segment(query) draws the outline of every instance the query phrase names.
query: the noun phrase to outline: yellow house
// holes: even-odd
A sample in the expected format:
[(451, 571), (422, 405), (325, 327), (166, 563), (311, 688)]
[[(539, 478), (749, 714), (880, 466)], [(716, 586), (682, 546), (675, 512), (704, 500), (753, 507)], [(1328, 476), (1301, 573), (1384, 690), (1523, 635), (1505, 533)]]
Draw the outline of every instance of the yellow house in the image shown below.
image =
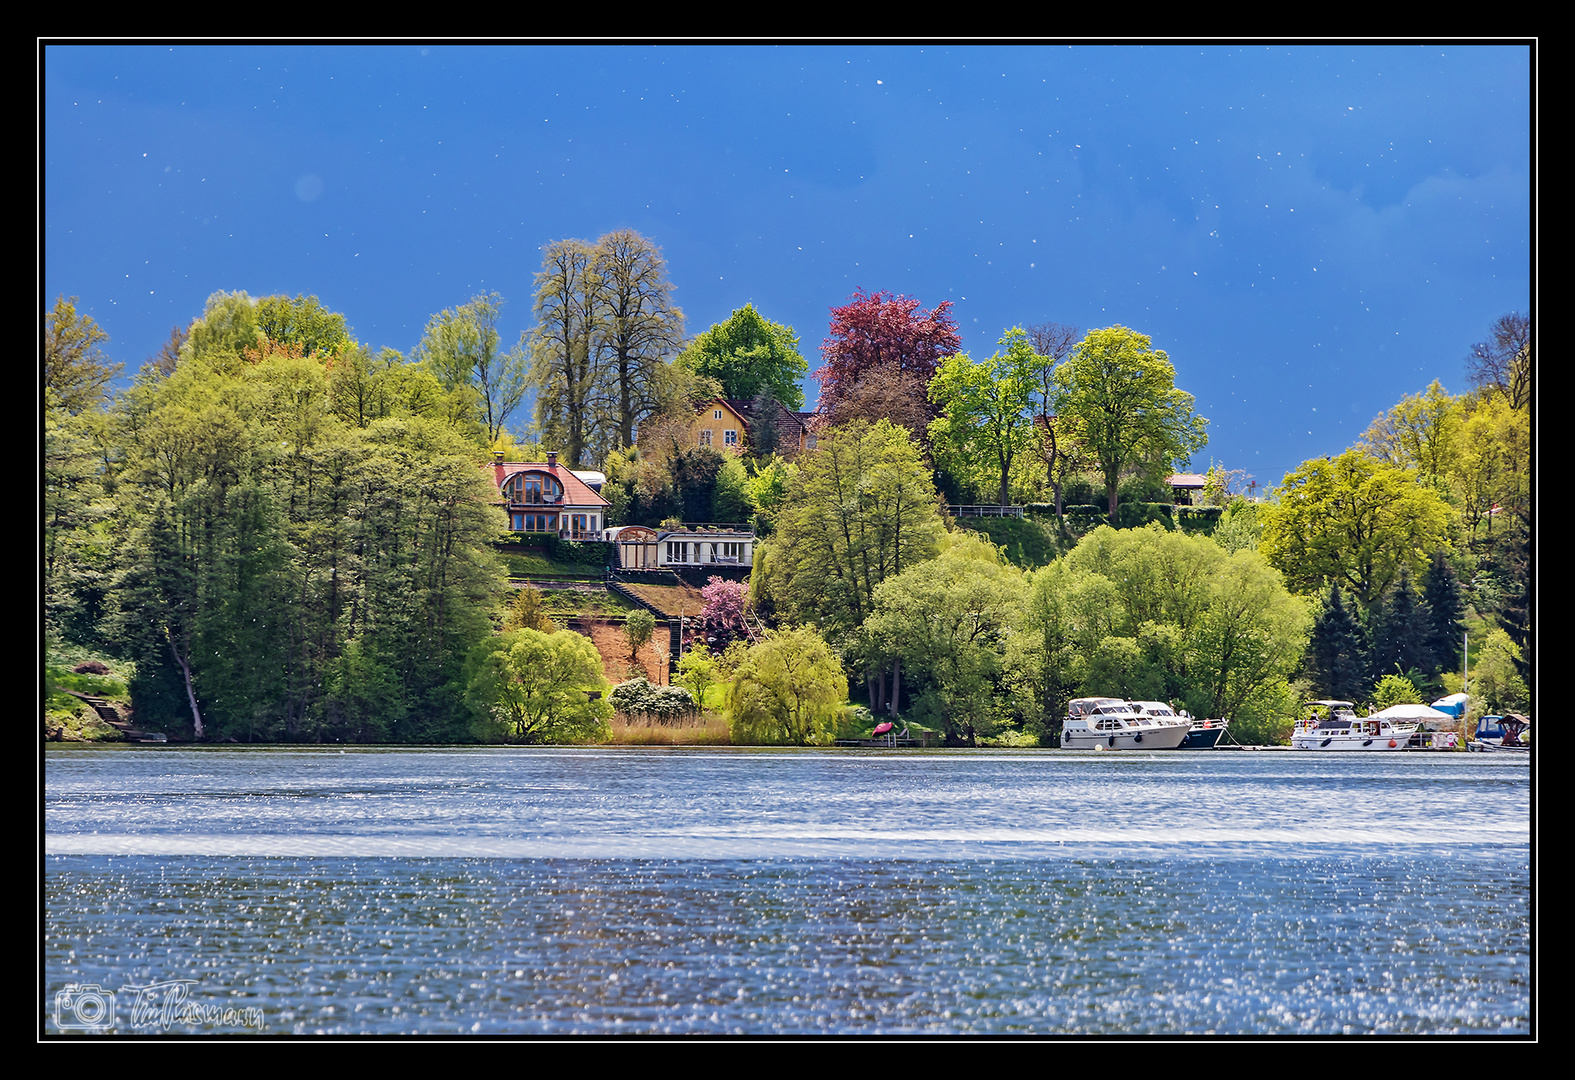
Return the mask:
[[(691, 431), (691, 445), (708, 446), (724, 452), (741, 453), (750, 447), (749, 426), (755, 410), (754, 401), (716, 398), (701, 408)], [(814, 448), (816, 439), (809, 427), (809, 419), (815, 414), (793, 412), (776, 403), (777, 414), (773, 420), (777, 438), (776, 453), (790, 459), (805, 450)]]

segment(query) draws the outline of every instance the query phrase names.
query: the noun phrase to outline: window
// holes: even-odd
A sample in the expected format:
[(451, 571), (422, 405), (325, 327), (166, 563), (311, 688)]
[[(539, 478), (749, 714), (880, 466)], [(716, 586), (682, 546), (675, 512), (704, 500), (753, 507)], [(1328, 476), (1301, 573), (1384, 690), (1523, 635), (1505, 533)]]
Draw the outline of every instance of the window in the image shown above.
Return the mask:
[(738, 431), (730, 429), (724, 431), (724, 444), (728, 447), (736, 447), (738, 443)]
[(562, 501), (562, 486), (557, 480), (548, 474), (536, 472), (517, 473), (505, 481), (503, 489), (506, 500), (512, 504), (527, 504), (534, 505), (558, 503)]
[(709, 447), (712, 445), (712, 439), (713, 433), (712, 429), (705, 429), (700, 432), (699, 443), (700, 446)]
[(713, 419), (719, 420), (723, 418), (723, 414), (722, 410), (718, 409), (713, 411)]

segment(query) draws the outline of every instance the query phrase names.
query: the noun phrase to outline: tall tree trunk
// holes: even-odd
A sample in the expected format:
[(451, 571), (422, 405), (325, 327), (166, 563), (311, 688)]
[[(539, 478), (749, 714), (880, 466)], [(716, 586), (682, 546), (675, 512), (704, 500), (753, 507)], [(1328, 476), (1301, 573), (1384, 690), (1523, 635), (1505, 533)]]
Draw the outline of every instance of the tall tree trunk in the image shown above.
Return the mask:
[(194, 692), (189, 664), (185, 658), (176, 647), (172, 632), (166, 625), (166, 636), (172, 655), (182, 671), (184, 683), (194, 722), (194, 738), (200, 740), (205, 737), (204, 727)]

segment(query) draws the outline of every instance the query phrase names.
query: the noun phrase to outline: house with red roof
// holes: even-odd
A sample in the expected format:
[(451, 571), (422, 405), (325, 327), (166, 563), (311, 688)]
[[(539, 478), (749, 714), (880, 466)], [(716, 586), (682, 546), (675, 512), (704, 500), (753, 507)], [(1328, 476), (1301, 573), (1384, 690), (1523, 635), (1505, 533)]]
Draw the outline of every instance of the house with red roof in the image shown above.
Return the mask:
[(548, 452), (546, 463), (504, 462), (502, 453), (495, 453), (491, 471), (511, 532), (523, 534), (522, 539), (528, 539), (531, 534), (555, 535), (566, 540), (601, 540), (606, 526), (606, 513), (609, 503), (576, 473), (558, 464), (556, 452)]

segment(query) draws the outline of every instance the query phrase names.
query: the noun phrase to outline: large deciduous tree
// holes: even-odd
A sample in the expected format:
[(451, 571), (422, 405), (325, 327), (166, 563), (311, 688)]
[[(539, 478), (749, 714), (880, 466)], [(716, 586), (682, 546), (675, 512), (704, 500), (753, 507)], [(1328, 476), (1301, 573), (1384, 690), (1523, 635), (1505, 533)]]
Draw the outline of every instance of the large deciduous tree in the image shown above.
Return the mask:
[(633, 446), (641, 422), (661, 409), (663, 398), (660, 372), (669, 356), (681, 346), (685, 324), (681, 310), (671, 302), (673, 289), (660, 248), (634, 230), (624, 229), (605, 234), (596, 244), (594, 271), (602, 308), (595, 346), (600, 355), (598, 366), (604, 374), (602, 410), (616, 423), (617, 446)]
[(122, 370), (122, 365), (109, 363), (100, 346), (110, 338), (90, 316), (76, 312), (78, 297), (60, 297), (45, 318), (43, 353), (43, 381), (48, 407), (74, 415), (94, 407), (102, 401), (106, 385)]
[(961, 340), (947, 300), (928, 311), (921, 310), (917, 299), (881, 291), (870, 294), (858, 288), (847, 304), (832, 309), (829, 333), (821, 347), (824, 365), (814, 373), (821, 386), (818, 411), (829, 416), (844, 399), (854, 395), (863, 381), (877, 372), (900, 376), (921, 390), (929, 384), (944, 357), (957, 353)]
[[(923, 720), (934, 719), (951, 740), (973, 745), (975, 734), (992, 735), (1000, 719), (1012, 714), (1009, 689), (1005, 682), (1007, 645), (1024, 608), (1026, 585), (1023, 573), (1003, 561), (992, 544), (963, 532), (946, 536), (946, 546), (938, 558), (911, 567), (879, 584), (875, 592), (875, 609), (864, 629), (880, 655), (902, 663), (897, 669), (919, 693), (914, 704)], [(893, 714), (897, 711), (901, 687), (894, 684), (891, 699)]]
[(1148, 336), (1118, 325), (1090, 332), (1056, 371), (1056, 381), (1063, 391), (1062, 413), (1076, 419), (1082, 442), (1105, 478), (1110, 524), (1117, 522), (1119, 484), (1123, 471), (1135, 465), (1156, 463), (1180, 466), (1206, 444), (1206, 419), (1194, 415), (1192, 396), (1174, 387), (1175, 372), (1164, 350), (1154, 350)]
[(566, 465), (575, 469), (586, 464), (587, 452), (602, 433), (594, 407), (603, 373), (600, 365), (603, 358), (596, 346), (604, 312), (595, 248), (583, 241), (571, 239), (551, 243), (544, 250), (543, 266), (536, 276), (535, 312), (538, 323), (531, 340), (531, 381), (536, 390), (536, 415), (545, 445), (558, 447)]
[(484, 736), (501, 729), (510, 740), (528, 743), (585, 741), (601, 735), (611, 708), (601, 693), (606, 687), (600, 655), (589, 639), (568, 629), (548, 634), (529, 629), (520, 629), (490, 638), (476, 647), (471, 657), (467, 696), (482, 718), (481, 727)]
[(1530, 402), (1533, 376), (1531, 330), (1530, 319), (1516, 311), (1500, 317), (1492, 326), (1488, 340), (1473, 345), (1467, 359), (1467, 374), (1474, 386), (1499, 393), (1513, 409), (1525, 408)]
[(431, 318), (413, 357), (427, 366), (448, 391), (461, 386), (473, 387), (479, 400), (489, 443), (496, 442), (509, 418), (527, 393), (529, 361), (523, 338), (513, 349), (503, 351), (497, 324), (504, 298), (494, 292), (473, 297), (469, 302), (454, 309), (446, 309)]
[(754, 400), (764, 391), (790, 409), (802, 409), (804, 398), (800, 381), (808, 370), (808, 364), (799, 351), (799, 339), (791, 327), (767, 320), (749, 304), (743, 308), (735, 310), (727, 321), (714, 325), (691, 342), (678, 357), (677, 363), (698, 374), (716, 379), (722, 384), (724, 397), (737, 400)]
[(1447, 548), (1451, 510), (1433, 488), (1418, 483), (1414, 471), (1386, 465), (1359, 449), (1350, 449), (1338, 457), (1314, 459), (1286, 476), (1277, 503), (1261, 508), (1261, 550), (1296, 591), (1311, 595), (1336, 582), (1366, 609), (1371, 608), (1396, 581), (1403, 566), (1414, 576), (1423, 573), (1430, 553)]
[(778, 516), (777, 532), (756, 561), (754, 589), (765, 595), (778, 612), (795, 621), (815, 621), (833, 642), (846, 640), (873, 611), (874, 590), (883, 580), (935, 555), (942, 527), (932, 477), (907, 432), (884, 420), (872, 426), (860, 423), (827, 432), (814, 452), (801, 456)]
[(1033, 396), (1037, 374), (1046, 366), (1046, 358), (1035, 352), (1025, 331), (1013, 328), (1000, 338), (998, 351), (988, 359), (975, 362), (962, 352), (947, 358), (929, 386), (929, 399), (942, 410), (942, 416), (930, 425), (930, 436), (940, 458), (950, 458), (954, 472), (969, 463), (988, 463), (998, 479), (999, 505), (1008, 505), (1011, 474), (1017, 458), (1034, 445)]
[(632, 230), (617, 230), (593, 244), (573, 239), (554, 242), (544, 249), (543, 269), (536, 276), (536, 313), (538, 325), (531, 340), (531, 383), (537, 390), (537, 416), (544, 443), (556, 446), (571, 467), (602, 461), (612, 450), (633, 444), (642, 423), (654, 414), (670, 411), (675, 398), (683, 396), (683, 380), (676, 388), (664, 362), (683, 336), (683, 315), (671, 300), (672, 289), (659, 248)]
[(766, 640), (750, 648), (734, 672), (726, 700), (734, 743), (800, 745), (828, 740), (834, 730), (836, 719), (848, 691), (840, 660), (823, 639), (809, 626), (769, 632)]

